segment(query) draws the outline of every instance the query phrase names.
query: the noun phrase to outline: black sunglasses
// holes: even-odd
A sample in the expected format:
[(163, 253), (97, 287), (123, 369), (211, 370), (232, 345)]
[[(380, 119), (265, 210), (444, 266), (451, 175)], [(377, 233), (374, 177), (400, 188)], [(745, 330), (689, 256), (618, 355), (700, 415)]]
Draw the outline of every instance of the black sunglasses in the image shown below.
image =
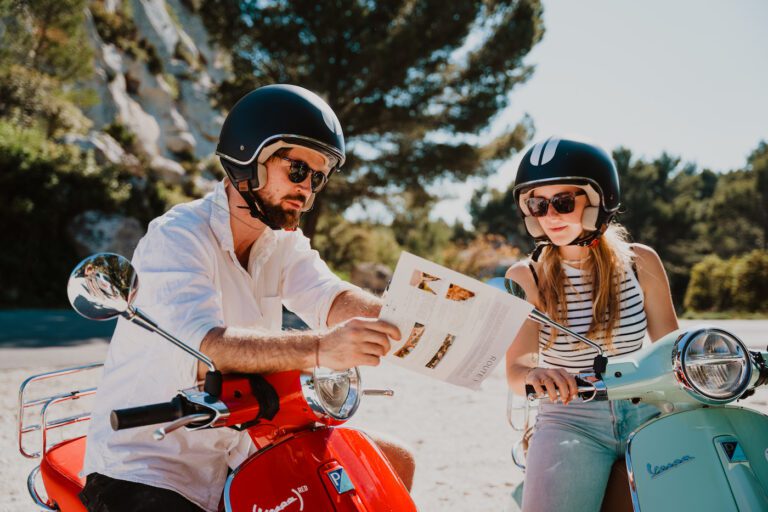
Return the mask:
[(328, 176), (323, 172), (314, 170), (305, 162), (301, 160), (296, 160), (283, 156), (279, 157), (290, 163), (290, 170), (288, 176), (289, 180), (294, 183), (301, 183), (306, 179), (308, 174), (311, 174), (310, 182), (312, 193), (319, 193), (326, 185), (328, 181)]
[(556, 211), (561, 214), (565, 214), (572, 213), (575, 208), (576, 196), (587, 194), (582, 190), (575, 192), (562, 192), (555, 195), (550, 199), (539, 197), (530, 197), (526, 199), (525, 203), (530, 212), (533, 217), (541, 217), (546, 216), (548, 209), (550, 203)]

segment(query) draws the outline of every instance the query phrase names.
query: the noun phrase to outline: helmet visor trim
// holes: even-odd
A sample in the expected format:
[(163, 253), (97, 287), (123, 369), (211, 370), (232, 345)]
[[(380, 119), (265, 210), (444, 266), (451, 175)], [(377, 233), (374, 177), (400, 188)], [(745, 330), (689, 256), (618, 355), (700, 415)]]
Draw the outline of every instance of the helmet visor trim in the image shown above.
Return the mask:
[(278, 134), (264, 140), (249, 159), (242, 161), (218, 151), (215, 153), (222, 158), (242, 166), (251, 165), (258, 156), (262, 156), (259, 160), (261, 164), (270, 156), (273, 151), (264, 157), (261, 153), (266, 147), (274, 145), (275, 142), (284, 141), (289, 145), (306, 147), (322, 153), (326, 158), (331, 169), (339, 168), (344, 164), (345, 158), (337, 149), (327, 144), (312, 138), (293, 134)]

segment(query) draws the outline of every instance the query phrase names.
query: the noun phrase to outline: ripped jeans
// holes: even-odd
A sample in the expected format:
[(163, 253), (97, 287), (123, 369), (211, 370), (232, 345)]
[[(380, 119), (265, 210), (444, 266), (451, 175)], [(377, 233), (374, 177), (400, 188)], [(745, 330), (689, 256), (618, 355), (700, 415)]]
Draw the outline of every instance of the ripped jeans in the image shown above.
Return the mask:
[(533, 435), (526, 458), (526, 470), (522, 506), (524, 512), (599, 512), (612, 465), (619, 458), (625, 455), (626, 442), (630, 433), (647, 420), (659, 414), (657, 407), (645, 404), (633, 404), (628, 400), (593, 402), (574, 400), (569, 405), (541, 401)]

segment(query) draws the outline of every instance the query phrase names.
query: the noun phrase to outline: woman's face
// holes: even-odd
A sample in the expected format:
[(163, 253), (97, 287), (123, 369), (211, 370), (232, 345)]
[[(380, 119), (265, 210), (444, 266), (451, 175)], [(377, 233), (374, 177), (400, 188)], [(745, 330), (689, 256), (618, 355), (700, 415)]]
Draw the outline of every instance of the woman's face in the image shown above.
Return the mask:
[[(543, 230), (554, 245), (563, 246), (573, 241), (582, 234), (582, 215), (588, 201), (587, 196), (583, 194), (575, 196), (575, 209), (569, 213), (559, 213), (550, 203), (545, 216), (537, 218)], [(548, 185), (535, 188), (530, 196), (549, 199), (558, 194), (565, 192), (579, 193), (583, 191), (578, 187), (569, 185)]]

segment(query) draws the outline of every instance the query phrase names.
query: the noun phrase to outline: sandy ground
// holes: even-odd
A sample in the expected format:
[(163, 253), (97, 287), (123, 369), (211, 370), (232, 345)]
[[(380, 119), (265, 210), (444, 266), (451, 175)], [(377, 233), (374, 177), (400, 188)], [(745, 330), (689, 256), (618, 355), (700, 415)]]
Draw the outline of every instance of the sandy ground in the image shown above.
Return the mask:
[[(365, 368), (363, 376), (365, 388), (394, 388), (395, 397), (366, 397), (350, 425), (395, 436), (410, 446), (417, 459), (417, 470), (413, 492), (414, 498), (421, 512), (454, 511), (505, 511), (509, 509), (511, 489), (524, 477), (511, 463), (510, 451), (517, 437), (505, 421), (506, 389), (503, 372), (498, 368), (484, 384), (482, 391), (474, 392), (437, 382), (385, 364), (378, 368)], [(94, 339), (79, 346), (24, 349), (0, 348), (0, 365), (4, 370), (0, 378), (2, 393), (0, 427), (0, 510), (6, 512), (34, 510), (26, 489), (26, 476), (39, 461), (26, 459), (19, 454), (16, 435), (18, 387), (23, 380), (31, 374), (75, 364), (99, 360), (106, 353), (106, 343)], [(713, 323), (733, 331), (755, 348), (768, 345), (768, 321), (718, 321)], [(768, 412), (768, 389), (751, 399), (747, 405)], [(71, 389), (87, 387), (89, 379), (84, 376), (70, 381)], [(30, 447), (36, 449), (38, 441), (30, 437)], [(42, 392), (57, 388), (43, 385)], [(94, 384), (97, 376), (92, 376), (89, 384)], [(87, 398), (77, 405), (87, 406)]]

